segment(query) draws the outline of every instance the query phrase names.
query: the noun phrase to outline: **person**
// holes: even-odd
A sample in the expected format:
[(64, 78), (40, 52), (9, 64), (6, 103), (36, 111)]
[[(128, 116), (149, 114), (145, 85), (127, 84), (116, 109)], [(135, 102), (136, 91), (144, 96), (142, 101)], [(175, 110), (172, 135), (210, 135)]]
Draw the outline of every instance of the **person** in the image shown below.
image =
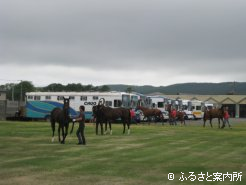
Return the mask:
[(176, 119), (177, 113), (175, 108), (173, 108), (171, 113), (172, 119), (172, 123), (175, 125), (177, 125)]
[(140, 110), (135, 109), (135, 116), (136, 124), (140, 123), (141, 119), (140, 113), (141, 115)]
[(73, 122), (79, 122), (79, 126), (77, 131), (76, 134), (78, 138), (78, 145), (86, 145), (86, 142), (84, 134), (85, 124), (85, 117), (84, 113), (85, 107), (82, 105), (79, 107), (80, 113), (78, 117), (73, 119)]
[(223, 117), (224, 121), (223, 119), (223, 124), (222, 128), (224, 128), (226, 124), (227, 123), (230, 129), (231, 127), (231, 126), (229, 122), (229, 119), (230, 115), (229, 117), (228, 107), (225, 107)]
[(136, 115), (134, 109), (130, 109), (131, 123), (136, 123), (137, 125), (135, 118)]

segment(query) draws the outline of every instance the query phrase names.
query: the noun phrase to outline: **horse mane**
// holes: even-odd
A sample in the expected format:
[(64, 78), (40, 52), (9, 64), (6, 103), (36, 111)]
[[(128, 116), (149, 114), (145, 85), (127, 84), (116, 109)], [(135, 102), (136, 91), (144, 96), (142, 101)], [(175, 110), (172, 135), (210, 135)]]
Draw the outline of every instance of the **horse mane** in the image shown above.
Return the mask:
[(144, 107), (139, 105), (138, 107), (137, 105), (137, 109), (144, 110), (148, 110), (148, 108)]
[(223, 113), (224, 111), (225, 106), (223, 104), (220, 109)]

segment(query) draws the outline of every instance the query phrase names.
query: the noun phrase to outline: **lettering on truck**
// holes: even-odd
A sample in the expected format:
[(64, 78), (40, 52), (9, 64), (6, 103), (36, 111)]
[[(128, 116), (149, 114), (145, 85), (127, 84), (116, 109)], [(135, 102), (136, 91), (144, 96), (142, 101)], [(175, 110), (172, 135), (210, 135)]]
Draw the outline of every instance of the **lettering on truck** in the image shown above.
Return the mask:
[(98, 104), (95, 102), (84, 102), (84, 105), (91, 105), (96, 106)]

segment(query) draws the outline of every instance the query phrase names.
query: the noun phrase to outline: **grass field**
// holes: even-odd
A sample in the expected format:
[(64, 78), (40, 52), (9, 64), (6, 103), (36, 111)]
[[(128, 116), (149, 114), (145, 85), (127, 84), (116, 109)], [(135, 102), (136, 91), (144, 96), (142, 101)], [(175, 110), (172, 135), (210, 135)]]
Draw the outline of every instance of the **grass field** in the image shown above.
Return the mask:
[[(7, 185), (31, 185), (35, 184), (50, 185), (76, 184), (93, 185), (135, 185), (184, 184), (246, 184), (246, 120), (231, 120), (233, 130), (227, 127), (223, 130), (217, 128), (217, 121), (212, 121), (216, 124), (213, 129), (208, 126), (202, 129), (201, 121), (193, 121), (188, 123), (186, 127), (163, 125), (132, 125), (130, 135), (122, 135), (122, 125), (117, 124), (113, 124), (113, 135), (95, 136), (95, 125), (88, 123), (85, 130), (87, 142), (86, 146), (76, 145), (77, 141), (75, 132), (67, 137), (66, 144), (62, 145), (57, 142), (57, 136), (54, 143), (51, 143), (51, 131), (50, 124), (46, 122), (0, 122), (0, 184)], [(236, 172), (237, 174), (233, 183), (228, 177), (224, 181), (216, 182), (210, 182), (206, 180), (213, 180), (216, 176), (216, 172), (223, 174)], [(174, 173), (174, 180), (168, 180), (168, 173)], [(241, 181), (235, 181), (241, 174)], [(194, 172), (192, 177), (190, 172)], [(196, 181), (191, 181), (194, 177)], [(205, 174), (202, 180), (202, 174)]]

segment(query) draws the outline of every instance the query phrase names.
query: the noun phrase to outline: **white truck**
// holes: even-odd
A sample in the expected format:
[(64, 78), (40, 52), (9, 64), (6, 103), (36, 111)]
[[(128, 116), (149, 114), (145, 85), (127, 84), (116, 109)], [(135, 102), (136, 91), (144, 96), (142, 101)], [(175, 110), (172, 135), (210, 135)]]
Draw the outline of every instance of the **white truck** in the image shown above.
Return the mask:
[(189, 100), (181, 100), (182, 104), (181, 107), (182, 105), (182, 111), (184, 111), (186, 115), (185, 114), (185, 119), (192, 120), (190, 119), (194, 119), (194, 116), (192, 110), (192, 102)]
[(151, 103), (151, 108), (154, 108), (158, 109), (162, 112), (164, 119), (164, 121), (167, 121), (169, 119), (169, 115), (167, 109), (166, 111), (166, 106), (168, 103), (168, 98), (167, 98), (163, 96), (146, 96), (150, 99)]

